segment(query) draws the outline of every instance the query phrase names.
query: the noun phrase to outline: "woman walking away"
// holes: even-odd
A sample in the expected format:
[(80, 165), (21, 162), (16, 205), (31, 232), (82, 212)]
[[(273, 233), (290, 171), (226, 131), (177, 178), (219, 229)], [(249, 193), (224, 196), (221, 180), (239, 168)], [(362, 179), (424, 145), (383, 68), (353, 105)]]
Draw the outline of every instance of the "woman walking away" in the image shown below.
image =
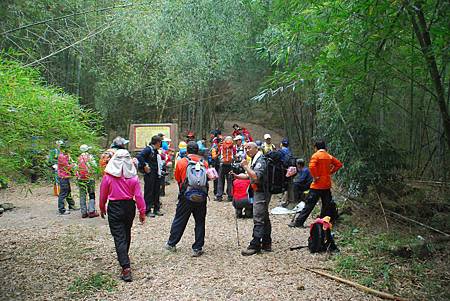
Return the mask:
[(127, 150), (119, 149), (114, 155), (108, 163), (105, 170), (105, 174), (102, 180), (100, 190), (100, 207), (102, 219), (106, 214), (105, 204), (109, 201), (107, 210), (109, 227), (114, 240), (118, 260), (122, 268), (121, 278), (128, 283), (132, 281), (130, 262), (128, 254), (131, 241), (131, 229), (135, 215), (137, 205), (139, 212), (140, 223), (144, 223), (146, 218), (145, 214), (146, 210), (145, 202), (143, 198), (137, 174), (136, 168), (132, 162), (131, 156)]

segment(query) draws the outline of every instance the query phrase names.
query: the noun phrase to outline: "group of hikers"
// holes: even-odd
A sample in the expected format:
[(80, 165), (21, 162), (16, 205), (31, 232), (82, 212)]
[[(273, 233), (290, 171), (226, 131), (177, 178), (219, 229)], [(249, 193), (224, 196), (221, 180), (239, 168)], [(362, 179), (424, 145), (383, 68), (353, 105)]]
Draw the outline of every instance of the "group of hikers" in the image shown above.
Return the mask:
[[(153, 136), (146, 147), (133, 158), (126, 149), (128, 141), (120, 136), (114, 139), (111, 149), (102, 154), (99, 164), (103, 175), (100, 187), (99, 207), (101, 218), (107, 216), (111, 233), (114, 239), (118, 260), (122, 268), (121, 277), (124, 281), (132, 281), (130, 262), (128, 254), (131, 240), (131, 230), (137, 206), (140, 221), (144, 223), (147, 217), (162, 216), (160, 199), (162, 186), (166, 184), (170, 169), (173, 169), (173, 176), (178, 186), (178, 201), (168, 240), (165, 247), (168, 251), (175, 252), (176, 246), (181, 239), (189, 219), (192, 213), (195, 223), (195, 240), (192, 246), (192, 256), (197, 257), (203, 254), (209, 182), (213, 182), (214, 201), (223, 202), (226, 191), (227, 201), (232, 202), (235, 212), (236, 218), (252, 218), (254, 223), (252, 238), (247, 248), (241, 251), (242, 255), (247, 256), (272, 251), (271, 223), (269, 216), (269, 205), (272, 195), (292, 190), (295, 202), (307, 192), (304, 207), (289, 226), (301, 228), (320, 197), (322, 204), (319, 220), (324, 229), (330, 228), (336, 217), (336, 208), (331, 196), (331, 175), (342, 167), (342, 163), (327, 152), (327, 148), (324, 140), (319, 140), (314, 143), (314, 152), (307, 167), (304, 160), (295, 158), (290, 150), (288, 138), (282, 138), (279, 148), (274, 145), (270, 134), (265, 134), (262, 140), (254, 141), (249, 131), (235, 124), (231, 135), (224, 137), (219, 129), (210, 131), (209, 148), (204, 138), (196, 141), (194, 133), (190, 131), (186, 136), (186, 140), (179, 143), (177, 152), (172, 148), (171, 141), (162, 134)], [(81, 152), (77, 164), (72, 163), (62, 141), (58, 141), (59, 151), (55, 168), (60, 188), (58, 199), (58, 210), (61, 215), (68, 214), (63, 203), (66, 199), (70, 210), (77, 209), (71, 197), (70, 180), (74, 168), (80, 189), (80, 205), (82, 217), (95, 217), (99, 215), (95, 209), (95, 183), (90, 169), (97, 166), (87, 144), (79, 147)], [(138, 177), (138, 170), (144, 175), (144, 194), (142, 194)], [(89, 197), (89, 203), (86, 207), (86, 193)]]

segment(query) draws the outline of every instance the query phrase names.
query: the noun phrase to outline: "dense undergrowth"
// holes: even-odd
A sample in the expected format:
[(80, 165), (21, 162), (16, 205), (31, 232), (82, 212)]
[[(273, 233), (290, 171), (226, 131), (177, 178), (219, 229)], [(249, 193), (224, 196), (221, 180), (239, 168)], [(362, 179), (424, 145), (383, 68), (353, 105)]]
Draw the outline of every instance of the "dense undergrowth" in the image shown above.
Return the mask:
[(100, 128), (98, 116), (91, 111), (81, 108), (76, 97), (64, 93), (62, 89), (47, 86), (41, 81), (38, 70), (23, 67), (18, 63), (4, 59), (0, 56), (0, 164), (1, 168), (0, 181), (4, 185), (11, 180), (21, 181), (31, 174), (42, 174), (48, 169), (46, 157), (50, 148), (55, 148), (55, 140), (64, 139), (75, 154), (81, 144), (88, 144), (96, 147)]
[[(369, 193), (365, 200), (361, 199), (359, 204), (345, 204), (347, 214), (342, 215), (335, 231), (335, 236), (341, 251), (339, 255), (332, 257), (335, 264), (335, 272), (345, 278), (350, 279), (366, 286), (416, 300), (450, 300), (450, 290), (448, 284), (450, 277), (448, 270), (450, 263), (450, 252), (448, 246), (449, 240), (440, 234), (403, 219), (387, 214), (385, 219), (381, 208), (368, 205), (375, 204), (375, 200), (369, 200)], [(386, 209), (391, 208), (420, 220), (424, 224), (433, 226), (443, 231), (448, 231), (449, 210), (448, 189), (442, 188), (423, 187), (411, 189), (410, 193), (396, 199), (390, 205), (386, 195), (381, 196)], [(410, 206), (416, 206), (414, 211)]]

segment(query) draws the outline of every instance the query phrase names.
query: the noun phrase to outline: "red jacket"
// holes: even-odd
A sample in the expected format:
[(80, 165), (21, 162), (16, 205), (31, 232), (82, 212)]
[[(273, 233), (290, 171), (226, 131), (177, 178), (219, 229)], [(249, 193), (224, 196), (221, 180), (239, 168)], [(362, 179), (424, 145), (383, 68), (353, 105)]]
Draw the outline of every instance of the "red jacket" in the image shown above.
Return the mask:
[(323, 190), (331, 188), (331, 175), (338, 171), (343, 165), (340, 161), (329, 154), (323, 149), (321, 149), (312, 155), (309, 165), (309, 168), (314, 180), (310, 187), (312, 189), (316, 189)]

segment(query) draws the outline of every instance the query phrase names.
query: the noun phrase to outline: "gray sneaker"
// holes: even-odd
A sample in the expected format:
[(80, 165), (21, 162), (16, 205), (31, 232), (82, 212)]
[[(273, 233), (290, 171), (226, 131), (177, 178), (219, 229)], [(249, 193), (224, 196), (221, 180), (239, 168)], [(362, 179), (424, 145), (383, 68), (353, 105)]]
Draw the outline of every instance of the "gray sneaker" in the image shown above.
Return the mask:
[(194, 248), (192, 255), (192, 257), (201, 257), (199, 256), (203, 255), (204, 251), (202, 249), (196, 250)]
[(170, 245), (166, 243), (165, 248), (167, 250), (173, 253), (176, 252), (176, 246), (170, 246)]

